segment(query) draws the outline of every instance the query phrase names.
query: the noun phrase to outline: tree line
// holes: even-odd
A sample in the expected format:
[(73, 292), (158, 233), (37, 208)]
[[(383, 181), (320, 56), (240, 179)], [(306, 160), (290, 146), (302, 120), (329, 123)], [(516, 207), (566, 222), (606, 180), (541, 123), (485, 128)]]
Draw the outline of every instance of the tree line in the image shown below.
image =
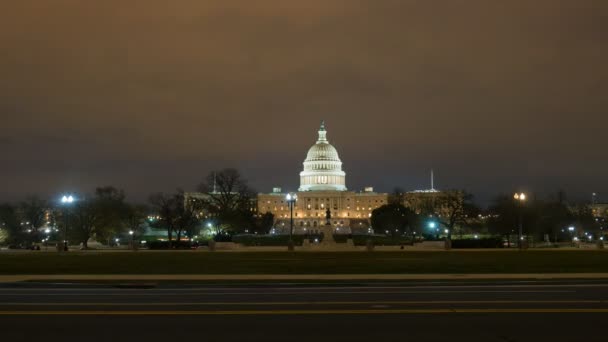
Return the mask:
[(169, 247), (175, 241), (180, 241), (186, 238), (190, 240), (205, 228), (209, 228), (214, 238), (245, 232), (267, 233), (275, 220), (271, 213), (266, 213), (260, 217), (256, 216), (252, 206), (255, 192), (237, 170), (228, 168), (210, 173), (198, 187), (199, 193), (203, 196), (192, 197), (179, 188), (173, 193), (158, 192), (150, 195), (147, 203), (127, 203), (124, 191), (111, 186), (97, 187), (93, 194), (76, 196), (76, 200), (69, 205), (30, 196), (19, 203), (0, 203), (0, 239), (10, 245), (27, 246), (46, 241), (51, 237), (57, 242), (66, 239), (81, 245), (83, 249), (88, 248), (88, 242), (93, 238), (99, 242), (111, 245), (116, 236), (131, 236), (132, 240), (142, 235), (147, 227), (166, 230)]
[(498, 195), (488, 208), (483, 209), (476, 205), (471, 194), (461, 190), (450, 190), (424, 196), (416, 205), (409, 206), (403, 192), (397, 188), (389, 198), (389, 203), (373, 211), (371, 221), (375, 231), (392, 235), (424, 236), (428, 238), (438, 238), (441, 234), (446, 242), (446, 248), (450, 248), (450, 244), (454, 235), (459, 236), (475, 234), (483, 234), (502, 237), (509, 242), (519, 235), (518, 227), (522, 226), (522, 235), (535, 241), (549, 241), (555, 243), (561, 241), (571, 241), (574, 237), (593, 241), (603, 238), (606, 225), (605, 218), (594, 217), (590, 206), (585, 203), (568, 203), (564, 193), (560, 191), (557, 195), (544, 199), (531, 196), (524, 202), (516, 201), (512, 195)]
[[(216, 240), (230, 240), (231, 235), (245, 233), (267, 234), (275, 222), (272, 213), (257, 213), (255, 206), (256, 193), (237, 170), (229, 168), (209, 173), (198, 186), (197, 193), (187, 193), (180, 189), (170, 193), (159, 192), (150, 195), (146, 203), (128, 203), (123, 190), (111, 186), (97, 187), (92, 194), (78, 196), (74, 203), (67, 205), (31, 196), (18, 203), (0, 203), (0, 243), (28, 246), (43, 241), (62, 241), (66, 239), (87, 248), (91, 239), (111, 246), (116, 236), (129, 236), (133, 239), (142, 236), (147, 228), (157, 228), (166, 231), (169, 248), (174, 241), (191, 240), (205, 229)], [(474, 203), (471, 193), (460, 190), (449, 190), (421, 196), (415, 203), (410, 201), (404, 191), (395, 188), (387, 204), (374, 210), (371, 217), (371, 225), (376, 233), (394, 236), (413, 236), (445, 239), (447, 249), (454, 236), (461, 237), (468, 234), (485, 234), (504, 237), (508, 242), (517, 236), (519, 223), (523, 225), (523, 234), (538, 240), (565, 241), (577, 236), (597, 240), (602, 236), (605, 223), (603, 219), (593, 217), (589, 205), (568, 203), (563, 192), (545, 200), (531, 196), (523, 203), (515, 201), (512, 196), (498, 195), (487, 209), (481, 208)]]

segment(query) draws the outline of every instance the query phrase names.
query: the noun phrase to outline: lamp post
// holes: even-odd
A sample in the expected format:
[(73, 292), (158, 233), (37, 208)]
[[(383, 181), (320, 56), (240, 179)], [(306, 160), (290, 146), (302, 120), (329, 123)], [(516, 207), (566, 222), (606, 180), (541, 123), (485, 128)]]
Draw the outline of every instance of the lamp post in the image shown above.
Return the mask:
[(290, 210), (290, 231), (288, 245), (288, 250), (293, 252), (294, 248), (293, 235), (293, 208), (297, 200), (297, 196), (296, 194), (288, 193), (286, 197), (286, 200), (289, 206)]
[(523, 205), (526, 199), (526, 194), (522, 192), (520, 193), (516, 193), (514, 194), (514, 198), (516, 202), (518, 205), (519, 210), (518, 235), (518, 247), (521, 251), (523, 248), (522, 240), (523, 238)]
[(132, 246), (130, 246), (132, 250), (135, 250), (134, 237), (134, 231), (132, 230), (129, 231), (130, 239), (130, 245)]
[(71, 205), (74, 201), (74, 197), (71, 195), (64, 195), (61, 199), (61, 203), (64, 207), (64, 221), (63, 244), (63, 248), (58, 247), (58, 251), (62, 250), (66, 252), (68, 251), (68, 242), (67, 237), (68, 225), (69, 209), (69, 205)]
[(430, 234), (435, 235), (435, 236), (438, 241), (439, 237), (439, 228), (437, 227), (437, 223), (434, 221), (429, 221), (428, 224), (428, 229), (429, 227), (432, 233)]
[(46, 237), (44, 241), (45, 242), (44, 246), (45, 244), (45, 250), (48, 250), (48, 241), (50, 236), (51, 230), (50, 228), (47, 228), (45, 229)]

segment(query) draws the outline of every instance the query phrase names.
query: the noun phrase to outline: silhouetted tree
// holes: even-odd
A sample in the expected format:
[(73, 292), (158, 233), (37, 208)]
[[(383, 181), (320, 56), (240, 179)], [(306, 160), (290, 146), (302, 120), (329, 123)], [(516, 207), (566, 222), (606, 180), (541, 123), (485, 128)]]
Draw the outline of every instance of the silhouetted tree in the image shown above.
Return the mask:
[(256, 229), (258, 233), (263, 234), (268, 234), (268, 233), (272, 228), (274, 224), (274, 216), (275, 215), (270, 212), (266, 212), (259, 217), (257, 221), (257, 225)]
[(405, 192), (402, 188), (398, 187), (394, 187), (393, 191), (388, 197), (388, 203), (393, 204), (399, 204), (403, 205), (404, 203), (405, 196)]
[(205, 181), (199, 185), (199, 191), (205, 193), (206, 197), (201, 204), (201, 208), (213, 217), (216, 225), (232, 232), (241, 232), (247, 229), (252, 230), (255, 228), (254, 212), (252, 210), (253, 200), (256, 196), (255, 192), (249, 187), (247, 182), (236, 169), (227, 168), (220, 171), (216, 171), (212, 172), (207, 176)]
[(95, 196), (79, 198), (66, 212), (69, 220), (69, 235), (81, 243), (83, 249), (87, 249), (89, 240), (94, 237), (100, 240), (105, 240), (107, 236), (117, 234), (122, 231), (122, 219), (126, 213), (124, 200), (125, 196), (123, 191), (110, 186), (96, 188)]
[(125, 233), (126, 227), (125, 220), (129, 213), (129, 206), (125, 201), (125, 196), (124, 191), (111, 186), (105, 186), (96, 188), (94, 200), (94, 210), (96, 211), (97, 221), (95, 224), (95, 238), (100, 241), (105, 241), (115, 236)]
[(133, 232), (132, 239), (134, 241), (133, 248), (136, 246), (135, 241), (139, 241), (139, 237), (144, 233), (146, 226), (146, 220), (149, 209), (145, 205), (137, 204), (126, 205), (126, 211), (125, 215), (123, 219), (123, 223), (126, 229)]
[(461, 190), (449, 190), (441, 192), (438, 196), (429, 197), (428, 203), (424, 204), (422, 214), (431, 217), (447, 230), (446, 245), (446, 249), (450, 249), (452, 236), (457, 225), (467, 225), (471, 219), (475, 217), (479, 212), (479, 208), (474, 205), (472, 201), (473, 197), (471, 194)]
[(0, 228), (4, 232), (6, 237), (4, 241), (8, 244), (19, 244), (23, 242), (24, 237), (22, 228), (17, 209), (16, 207), (8, 203), (3, 203), (5, 204), (0, 204)]
[(149, 201), (158, 217), (158, 219), (153, 221), (152, 225), (159, 228), (166, 229), (169, 246), (170, 249), (172, 246), (173, 234), (177, 226), (178, 217), (178, 212), (177, 208), (179, 199), (174, 195), (169, 195), (162, 193), (157, 193), (152, 195), (151, 194)]
[(197, 208), (186, 203), (183, 190), (178, 190), (177, 193), (170, 195), (159, 193), (155, 194), (150, 197), (150, 202), (159, 217), (152, 225), (161, 228), (166, 229), (170, 249), (173, 245), (173, 237), (180, 242), (183, 232), (193, 232), (200, 222), (196, 214)]
[(511, 195), (502, 195), (497, 197), (489, 208), (490, 216), (488, 220), (488, 230), (492, 233), (501, 235), (506, 237), (510, 247), (510, 240), (512, 235), (518, 235), (520, 219), (523, 227), (523, 234), (527, 236), (536, 235), (539, 231), (539, 221), (541, 217), (543, 203), (533, 196), (529, 196), (523, 204), (515, 201)]
[(30, 235), (33, 241), (39, 241), (40, 235), (38, 230), (46, 224), (46, 213), (49, 208), (48, 201), (42, 200), (35, 196), (30, 196), (20, 203), (19, 210), (21, 215), (20, 215), (25, 224), (23, 228), (30, 230)]
[(407, 233), (411, 235), (413, 231), (413, 227), (417, 224), (418, 220), (417, 216), (411, 209), (404, 207), (402, 204), (392, 203), (391, 204), (387, 204), (373, 210), (371, 218), (371, 225), (375, 230), (384, 232), (389, 231), (392, 236)]

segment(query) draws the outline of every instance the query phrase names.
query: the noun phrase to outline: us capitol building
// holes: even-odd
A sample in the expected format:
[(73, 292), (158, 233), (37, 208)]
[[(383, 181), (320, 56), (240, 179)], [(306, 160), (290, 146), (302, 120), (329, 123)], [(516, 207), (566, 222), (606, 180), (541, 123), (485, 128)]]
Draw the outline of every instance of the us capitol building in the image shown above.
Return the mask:
[[(342, 168), (342, 162), (335, 147), (331, 145), (327, 139), (327, 131), (323, 121), (318, 131), (318, 138), (316, 142), (308, 151), (307, 156), (303, 163), (303, 170), (300, 174), (300, 186), (297, 193), (297, 200), (294, 206), (294, 234), (319, 233), (320, 227), (326, 224), (326, 213), (329, 208), (331, 215), (331, 223), (335, 233), (348, 234), (354, 232), (367, 232), (370, 227), (370, 218), (373, 210), (388, 203), (388, 193), (375, 193), (371, 187), (366, 188), (361, 192), (349, 191), (346, 186), (346, 175)], [(280, 188), (275, 188), (272, 193), (259, 193), (257, 199), (257, 210), (259, 214), (269, 212), (275, 215), (275, 233), (283, 233), (288, 232), (290, 224), (290, 214), (289, 205), (286, 200), (287, 193), (283, 193)]]

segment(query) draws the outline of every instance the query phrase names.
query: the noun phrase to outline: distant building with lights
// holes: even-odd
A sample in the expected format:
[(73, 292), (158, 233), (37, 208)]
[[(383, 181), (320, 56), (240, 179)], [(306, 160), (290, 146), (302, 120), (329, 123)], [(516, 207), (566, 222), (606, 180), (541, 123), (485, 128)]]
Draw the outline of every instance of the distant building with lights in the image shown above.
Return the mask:
[(593, 203), (591, 206), (591, 210), (594, 217), (599, 218), (608, 218), (608, 203)]
[[(318, 131), (318, 137), (316, 143), (310, 147), (303, 163), (303, 169), (300, 173), (300, 185), (296, 193), (297, 197), (293, 210), (294, 228), (294, 234), (319, 234), (327, 222), (326, 216), (329, 209), (331, 215), (330, 224), (335, 234), (372, 233), (371, 218), (373, 210), (389, 203), (389, 193), (376, 193), (372, 187), (366, 187), (361, 191), (349, 191), (346, 184), (346, 174), (342, 168), (342, 162), (335, 147), (329, 143), (324, 121)], [(251, 200), (250, 209), (255, 215), (262, 215), (266, 213), (273, 213), (275, 221), (272, 234), (288, 234), (290, 227), (290, 209), (287, 199), (287, 192), (283, 192), (280, 187), (276, 187), (269, 193), (260, 193)], [(442, 197), (445, 193), (434, 189), (433, 178), (431, 173), (431, 188), (426, 190), (415, 190), (400, 195), (402, 204), (417, 212), (422, 211), (424, 205), (428, 205), (430, 199)], [(184, 194), (187, 204), (193, 205), (200, 201), (209, 201), (210, 194), (195, 192), (188, 192)], [(198, 214), (199, 218), (211, 218), (205, 211), (201, 210)]]

